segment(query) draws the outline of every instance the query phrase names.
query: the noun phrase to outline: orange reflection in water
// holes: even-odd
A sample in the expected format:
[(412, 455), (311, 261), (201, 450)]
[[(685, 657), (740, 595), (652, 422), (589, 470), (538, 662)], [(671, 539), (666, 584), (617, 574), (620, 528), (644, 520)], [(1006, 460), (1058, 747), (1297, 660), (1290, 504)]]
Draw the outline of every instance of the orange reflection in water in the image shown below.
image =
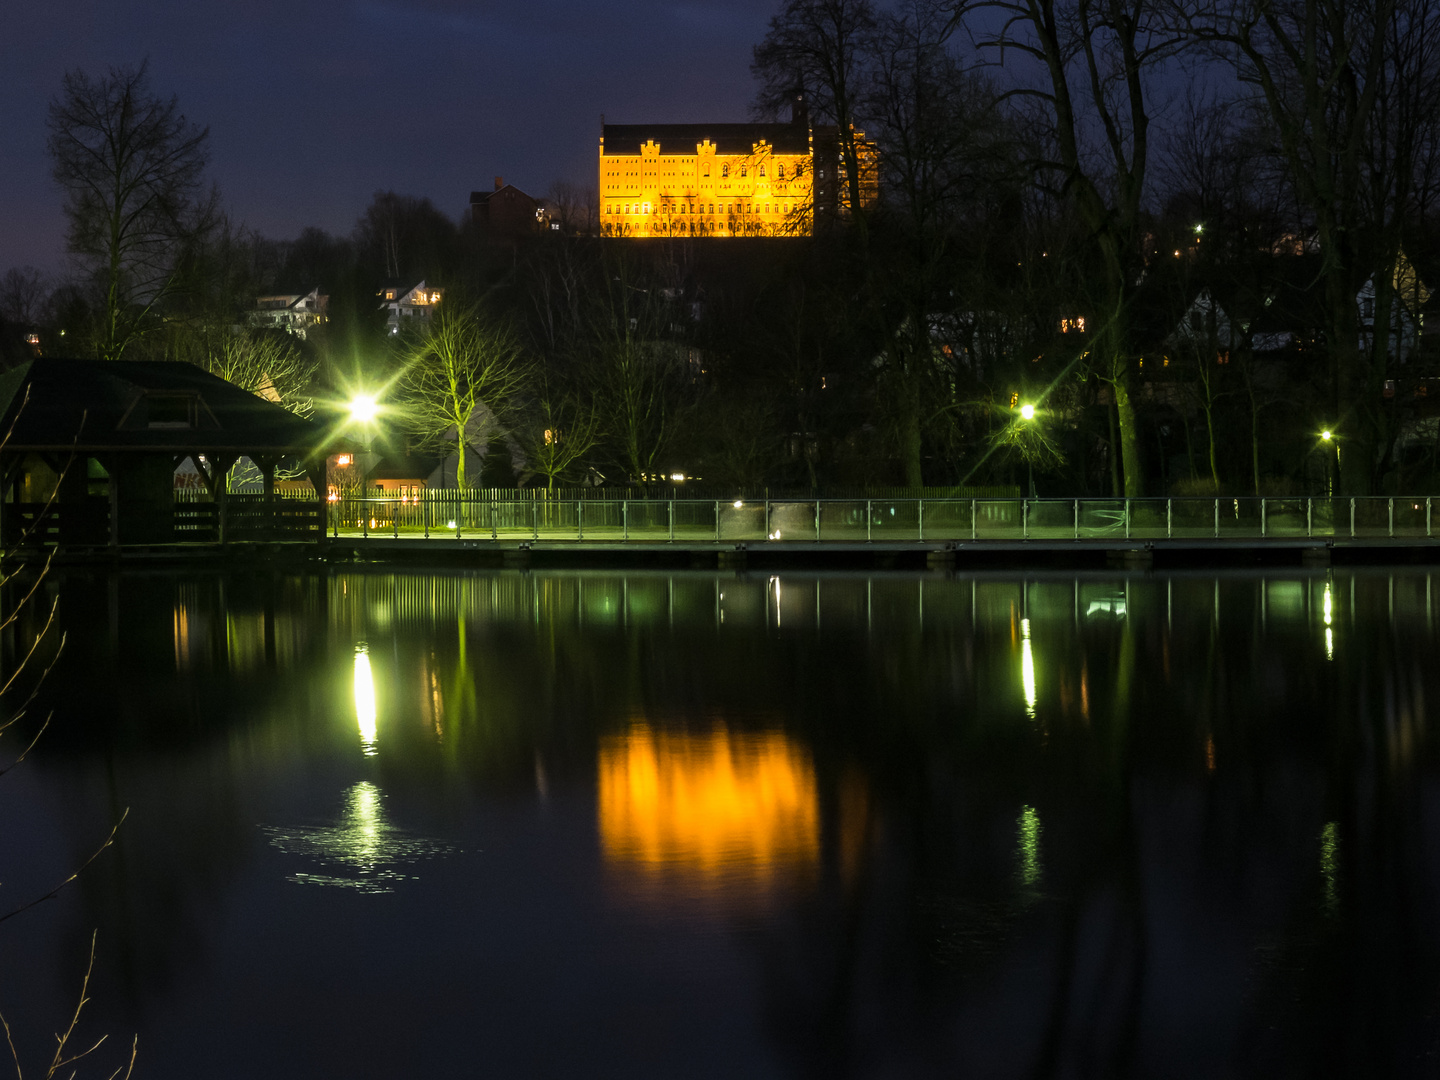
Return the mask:
[(624, 735), (603, 740), (599, 755), (599, 824), (603, 852), (610, 863), (696, 885), (766, 886), (784, 871), (812, 866), (818, 860), (819, 818), (815, 779), (808, 756), (782, 733), (737, 734), (719, 725), (708, 734), (669, 733), (637, 723)]

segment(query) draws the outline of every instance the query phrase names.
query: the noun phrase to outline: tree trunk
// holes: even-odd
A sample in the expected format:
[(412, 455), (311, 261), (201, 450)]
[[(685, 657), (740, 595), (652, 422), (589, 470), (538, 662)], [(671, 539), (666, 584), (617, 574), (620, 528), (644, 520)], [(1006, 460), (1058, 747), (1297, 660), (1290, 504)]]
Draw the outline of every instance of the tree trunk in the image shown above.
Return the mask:
[(1120, 466), (1120, 449), (1117, 434), (1116, 411), (1112, 387), (1111, 401), (1107, 403), (1107, 416), (1109, 436), (1109, 461), (1111, 476), (1111, 497), (1119, 497), (1122, 493)]
[(1123, 464), (1124, 494), (1132, 499), (1143, 496), (1143, 468), (1141, 461), (1138, 428), (1134, 406), (1128, 387), (1128, 376), (1122, 371), (1113, 384), (1115, 392), (1116, 412), (1118, 423)]
[(919, 420), (912, 409), (905, 418), (902, 431), (902, 454), (906, 487), (914, 488), (923, 487), (922, 464), (922, 444)]

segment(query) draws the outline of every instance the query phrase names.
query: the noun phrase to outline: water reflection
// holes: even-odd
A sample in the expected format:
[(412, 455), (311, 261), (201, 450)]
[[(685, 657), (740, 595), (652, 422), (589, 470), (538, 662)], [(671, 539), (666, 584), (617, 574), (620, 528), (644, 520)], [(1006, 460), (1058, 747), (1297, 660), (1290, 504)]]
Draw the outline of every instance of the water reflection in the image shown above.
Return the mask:
[(636, 723), (624, 735), (605, 739), (599, 748), (599, 826), (603, 855), (612, 866), (649, 880), (681, 885), (694, 892), (764, 892), (782, 874), (815, 864), (819, 847), (819, 815), (814, 774), (807, 754), (782, 732), (736, 733), (721, 724), (704, 734), (658, 730)]
[[(342, 572), (283, 578), (125, 576), (66, 588), (67, 669), (86, 676), (53, 681), (57, 718), (20, 778), (66, 814), (55, 858), (91, 851), (118, 807), (135, 807), (119, 839), (49, 911), (67, 925), (35, 933), (53, 964), (6, 963), (24, 996), (98, 925), (108, 994), (95, 996), (110, 1031), (117, 1007), (148, 1015), (155, 1075), (186, 1075), (182, 999), (204, 1003), (195, 1041), (230, 1046), (294, 1023), (296, 966), (332, 1047), (367, 1048), (379, 984), (392, 1022), (435, 1050), (405, 1065), (441, 1075), (470, 1067), (443, 1048), (462, 1009), (497, 1055), (496, 1075), (692, 1075), (680, 1055), (715, 1062), (711, 1075), (1169, 1075), (1217, 1076), (1398, 1075), (1435, 1045), (1440, 984), (1440, 748), (1429, 734), (1427, 701), (1440, 700), (1431, 575), (1338, 569), (1215, 573), (978, 575), (447, 573)], [(593, 1020), (582, 1049), (535, 1069), (528, 1058), (563, 1008)], [(401, 1075), (407, 1068), (366, 1060), (296, 1062), (288, 1075)], [(418, 865), (480, 835), (493, 857), (455, 861), (413, 883)], [(12, 667), (39, 628), (22, 622), (0, 645)], [(444, 844), (398, 829), (410, 810), (444, 835)], [(241, 1055), (216, 1077), (280, 1075)], [(674, 1059), (637, 1062), (637, 1041), (676, 1048)], [(397, 903), (357, 903), (348, 893), (393, 890)], [(356, 950), (359, 909), (365, 930), (388, 948)], [(235, 977), (214, 958), (254, 957)], [(386, 709), (386, 753), (377, 754), (379, 705)], [(247, 987), (238, 1009), (217, 984)], [(256, 918), (225, 918), (238, 897)], [(2, 821), (23, 842), (26, 818)]]
[(316, 827), (263, 827), (272, 845), (287, 854), (309, 860), (317, 869), (290, 873), (286, 879), (297, 883), (337, 887), (373, 894), (393, 892), (397, 883), (415, 877), (401, 869), (455, 850), (448, 842), (410, 835), (385, 820), (382, 792), (370, 781), (360, 781), (345, 792), (341, 817), (336, 824)]
[(364, 642), (357, 644), (355, 651), (353, 681), (355, 707), (361, 742), (362, 752), (365, 756), (373, 756), (378, 753), (377, 732), (377, 715), (374, 679), (367, 646)]
[(1329, 662), (1334, 660), (1334, 636), (1332, 624), (1333, 614), (1333, 599), (1331, 583), (1326, 582), (1323, 597), (1323, 616), (1326, 657)]
[(1022, 683), (1027, 715), (1033, 720), (1036, 716), (1036, 685), (1034, 661), (1031, 640), (1030, 619), (1021, 619)]
[(1031, 889), (1038, 885), (1041, 878), (1041, 825), (1039, 816), (1034, 807), (1026, 805), (1022, 809), (1017, 822), (1017, 858), (1020, 883), (1025, 889)]

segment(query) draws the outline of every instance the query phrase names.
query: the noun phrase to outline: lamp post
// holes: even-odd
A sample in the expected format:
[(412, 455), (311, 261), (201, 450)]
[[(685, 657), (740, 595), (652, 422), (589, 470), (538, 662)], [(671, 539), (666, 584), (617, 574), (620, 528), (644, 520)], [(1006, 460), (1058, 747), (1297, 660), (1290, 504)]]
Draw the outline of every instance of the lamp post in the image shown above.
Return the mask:
[(1332, 469), (1330, 455), (1326, 454), (1327, 470), (1327, 498), (1333, 498), (1334, 492), (1335, 476), (1339, 469), (1340, 457), (1340, 448), (1339, 441), (1334, 432), (1327, 428), (1318, 433), (1320, 439), (1324, 444), (1334, 444), (1334, 461)]
[[(1029, 498), (1034, 498), (1036, 494), (1033, 478), (1033, 465), (1032, 454), (1021, 446), (1027, 465), (1027, 477)], [(1020, 406), (1020, 417), (1023, 422), (1033, 422), (1036, 414), (1035, 406), (1027, 403)]]

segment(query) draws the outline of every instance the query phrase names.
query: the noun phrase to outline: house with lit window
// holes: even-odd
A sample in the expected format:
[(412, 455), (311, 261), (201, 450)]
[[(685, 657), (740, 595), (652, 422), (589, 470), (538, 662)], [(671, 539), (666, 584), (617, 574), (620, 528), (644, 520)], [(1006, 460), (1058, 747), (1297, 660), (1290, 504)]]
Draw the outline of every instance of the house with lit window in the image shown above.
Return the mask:
[[(800, 236), (812, 233), (816, 215), (848, 212), (848, 198), (840, 195), (843, 174), (833, 129), (811, 130), (803, 100), (797, 97), (791, 123), (641, 124), (603, 124), (598, 163), (599, 212), (602, 235), (620, 237), (682, 237)], [(878, 158), (872, 142), (855, 133), (861, 152), (862, 197), (869, 205), (878, 195)]]
[(513, 185), (505, 183), (503, 177), (495, 176), (493, 191), (473, 191), (470, 196), (470, 215), (472, 225), (482, 238), (492, 241), (511, 241), (549, 229), (551, 224), (549, 211), (543, 200), (534, 198)]
[(304, 294), (280, 294), (256, 297), (255, 309), (248, 313), (247, 321), (250, 326), (282, 330), (305, 340), (309, 331), (324, 324), (328, 319), (328, 295), (321, 294), (317, 287)]
[(423, 329), (428, 325), (443, 297), (443, 290), (431, 287), (423, 280), (411, 287), (390, 283), (379, 291), (380, 309), (386, 312), (386, 329), (389, 334), (398, 334), (401, 329)]

